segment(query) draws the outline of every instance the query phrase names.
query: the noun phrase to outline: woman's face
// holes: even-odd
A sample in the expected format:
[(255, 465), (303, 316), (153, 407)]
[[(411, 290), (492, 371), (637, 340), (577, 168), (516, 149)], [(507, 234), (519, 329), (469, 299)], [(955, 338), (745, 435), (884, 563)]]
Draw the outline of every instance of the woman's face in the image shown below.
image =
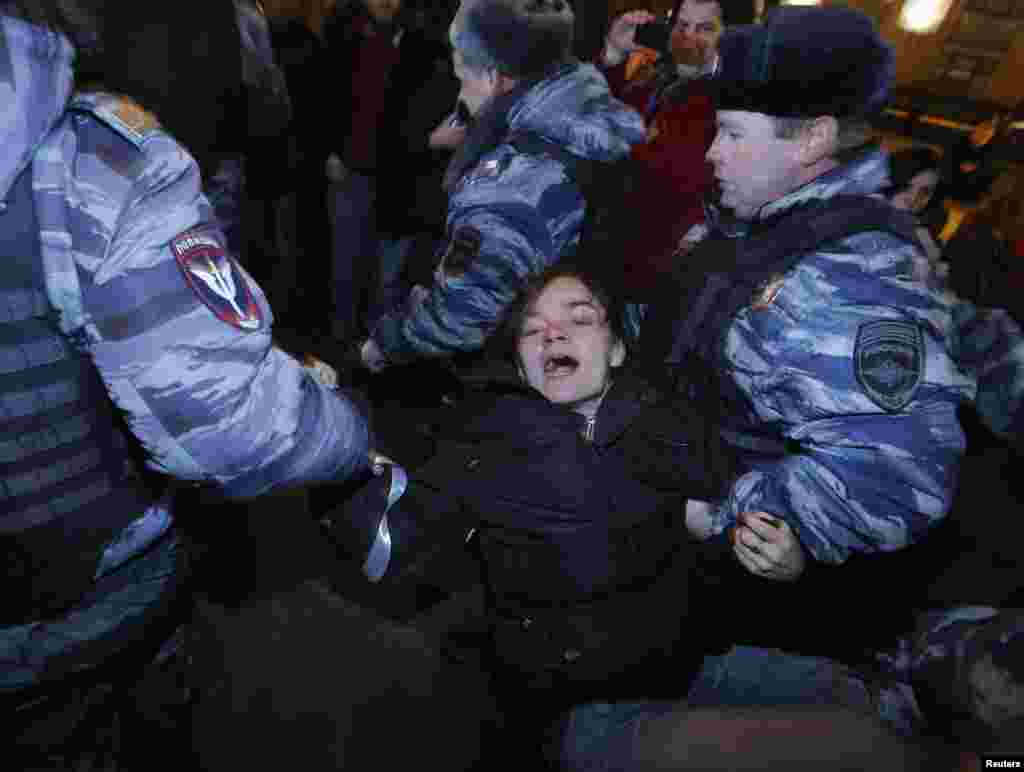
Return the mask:
[(578, 412), (588, 413), (598, 404), (606, 386), (610, 383), (612, 369), (623, 364), (626, 353), (623, 343), (615, 338), (608, 324), (606, 309), (580, 280), (572, 277), (558, 277), (550, 282), (526, 310), (517, 343), (520, 372), (529, 385), (545, 396), (551, 403), (568, 405)]
[(932, 170), (925, 170), (913, 176), (906, 187), (892, 197), (891, 202), (894, 207), (920, 214), (928, 204), (934, 194), (938, 181), (937, 171)]

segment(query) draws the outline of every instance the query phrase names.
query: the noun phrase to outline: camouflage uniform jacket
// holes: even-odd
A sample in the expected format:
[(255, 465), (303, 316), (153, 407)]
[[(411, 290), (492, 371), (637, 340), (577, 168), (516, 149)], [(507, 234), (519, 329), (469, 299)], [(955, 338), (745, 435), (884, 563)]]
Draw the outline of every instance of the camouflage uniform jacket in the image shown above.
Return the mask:
[[(765, 511), (787, 520), (813, 558), (828, 563), (842, 563), (852, 551), (896, 550), (916, 540), (949, 512), (965, 441), (956, 413), (959, 403), (975, 398), (977, 378), (959, 368), (953, 303), (910, 278), (916, 246), (886, 232), (861, 232), (818, 247), (783, 276), (776, 277), (739, 312), (726, 331), (719, 359), (730, 393), (724, 411), (726, 428), (741, 436), (766, 436), (785, 441), (785, 454), (748, 454), (748, 471), (735, 482), (728, 497), (712, 508), (713, 532), (722, 533), (744, 511)], [(887, 162), (883, 151), (873, 149), (764, 207), (750, 227), (784, 227), (785, 213), (802, 202), (845, 194), (873, 195), (887, 183)]]
[(576, 185), (567, 178), (562, 162), (553, 157), (520, 154), (507, 140), (515, 132), (530, 132), (586, 159), (613, 161), (625, 157), (646, 136), (641, 115), (611, 96), (606, 80), (592, 65), (575, 63), (563, 66), (527, 90), (506, 112), (507, 135), (485, 151), (462, 177), (451, 193), (446, 225), (448, 237), (433, 288), (425, 298), (405, 312), (384, 317), (373, 329), (373, 338), (389, 362), (398, 362), (420, 356), (437, 356), (480, 349), (527, 276), (540, 272), (563, 256), (574, 253), (586, 205)]
[[(964, 606), (925, 612), (919, 615), (913, 633), (899, 640), (895, 648), (876, 654), (877, 671), (864, 676), (864, 683), (873, 695), (879, 718), (904, 735), (936, 733), (949, 729), (949, 722), (958, 718), (962, 721), (974, 711), (979, 698), (995, 696), (974, 694), (970, 684), (971, 668), (987, 657), (1024, 646), (1024, 613), (1019, 609), (1004, 609)], [(1006, 689), (1010, 683), (1000, 683), (1010, 673), (1001, 673), (996, 683), (987, 688)], [(1011, 657), (1001, 655), (1000, 662)]]
[(65, 39), (50, 32), (4, 18), (4, 25), (16, 25), (36, 36), (31, 45), (11, 49), (15, 86), (7, 97), (14, 119), (6, 122), (0, 169), (0, 198), (29, 163), (48, 294), (62, 329), (95, 363), (112, 397), (156, 469), (182, 479), (220, 483), (234, 495), (256, 495), (276, 486), (343, 478), (366, 466), (368, 424), (349, 401), (316, 381), (301, 364), (271, 343), (272, 314), (261, 291), (226, 252), (223, 236), (201, 191), (199, 170), (193, 159), (145, 113), (128, 100), (104, 94), (71, 95), (73, 51)]

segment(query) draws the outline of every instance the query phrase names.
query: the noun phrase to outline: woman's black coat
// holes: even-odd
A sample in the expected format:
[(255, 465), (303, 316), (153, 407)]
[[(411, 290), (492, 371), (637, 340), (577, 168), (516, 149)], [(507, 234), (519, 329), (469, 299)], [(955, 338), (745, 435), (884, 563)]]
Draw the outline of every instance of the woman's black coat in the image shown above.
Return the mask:
[[(440, 443), (436, 456), (410, 475), (409, 490), (389, 515), (393, 539), (393, 567), (398, 570), (426, 545), (450, 544), (456, 552), (471, 532), (482, 564), (497, 666), (516, 683), (558, 693), (570, 701), (682, 696), (704, 650), (698, 624), (688, 618), (695, 546), (684, 532), (685, 499), (720, 496), (722, 485), (708, 474), (704, 458), (707, 428), (699, 417), (640, 379), (624, 376), (617, 381), (600, 405), (591, 441), (584, 439), (584, 418), (531, 392), (480, 397), (469, 404)], [(380, 481), (355, 497), (346, 508), (345, 527), (361, 524), (365, 534), (375, 530), (384, 497)], [(448, 561), (443, 550), (431, 563), (443, 567)]]

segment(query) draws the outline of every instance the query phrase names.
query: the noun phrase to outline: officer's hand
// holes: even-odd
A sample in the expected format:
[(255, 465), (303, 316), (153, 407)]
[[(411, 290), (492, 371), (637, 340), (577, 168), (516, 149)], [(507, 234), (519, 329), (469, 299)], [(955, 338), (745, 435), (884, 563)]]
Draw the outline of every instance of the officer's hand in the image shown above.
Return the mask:
[(380, 373), (387, 365), (387, 361), (380, 349), (372, 338), (368, 338), (360, 348), (360, 359), (363, 365), (369, 370), (374, 373)]
[(739, 521), (732, 534), (734, 554), (743, 566), (756, 575), (780, 581), (793, 581), (801, 575), (806, 565), (804, 552), (796, 535), (785, 521), (763, 512), (748, 512), (739, 514)]
[(339, 378), (337, 370), (332, 366), (321, 360), (311, 354), (307, 353), (303, 359), (303, 365), (317, 381), (328, 388), (335, 389), (339, 388)]
[(604, 63), (610, 66), (614, 66), (622, 62), (626, 56), (638, 47), (635, 38), (637, 27), (657, 20), (657, 16), (649, 11), (640, 10), (624, 13), (614, 20), (606, 37), (606, 44), (604, 54)]

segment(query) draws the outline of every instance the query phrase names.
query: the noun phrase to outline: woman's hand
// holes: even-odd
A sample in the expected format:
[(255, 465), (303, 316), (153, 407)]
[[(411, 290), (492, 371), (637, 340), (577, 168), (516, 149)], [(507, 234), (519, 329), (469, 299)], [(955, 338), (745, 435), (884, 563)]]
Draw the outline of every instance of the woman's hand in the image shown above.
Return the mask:
[(797, 536), (785, 521), (763, 512), (747, 512), (740, 515), (732, 534), (734, 554), (743, 566), (756, 575), (780, 581), (792, 581), (798, 578), (805, 569), (806, 559)]
[(635, 38), (637, 27), (657, 20), (658, 16), (648, 11), (638, 10), (625, 13), (614, 20), (606, 37), (606, 43), (603, 57), (605, 65), (614, 66), (619, 64), (633, 51), (638, 47)]
[(428, 142), (430, 148), (437, 149), (455, 149), (463, 142), (467, 133), (467, 127), (463, 125), (452, 125), (451, 117), (448, 117), (431, 132)]

